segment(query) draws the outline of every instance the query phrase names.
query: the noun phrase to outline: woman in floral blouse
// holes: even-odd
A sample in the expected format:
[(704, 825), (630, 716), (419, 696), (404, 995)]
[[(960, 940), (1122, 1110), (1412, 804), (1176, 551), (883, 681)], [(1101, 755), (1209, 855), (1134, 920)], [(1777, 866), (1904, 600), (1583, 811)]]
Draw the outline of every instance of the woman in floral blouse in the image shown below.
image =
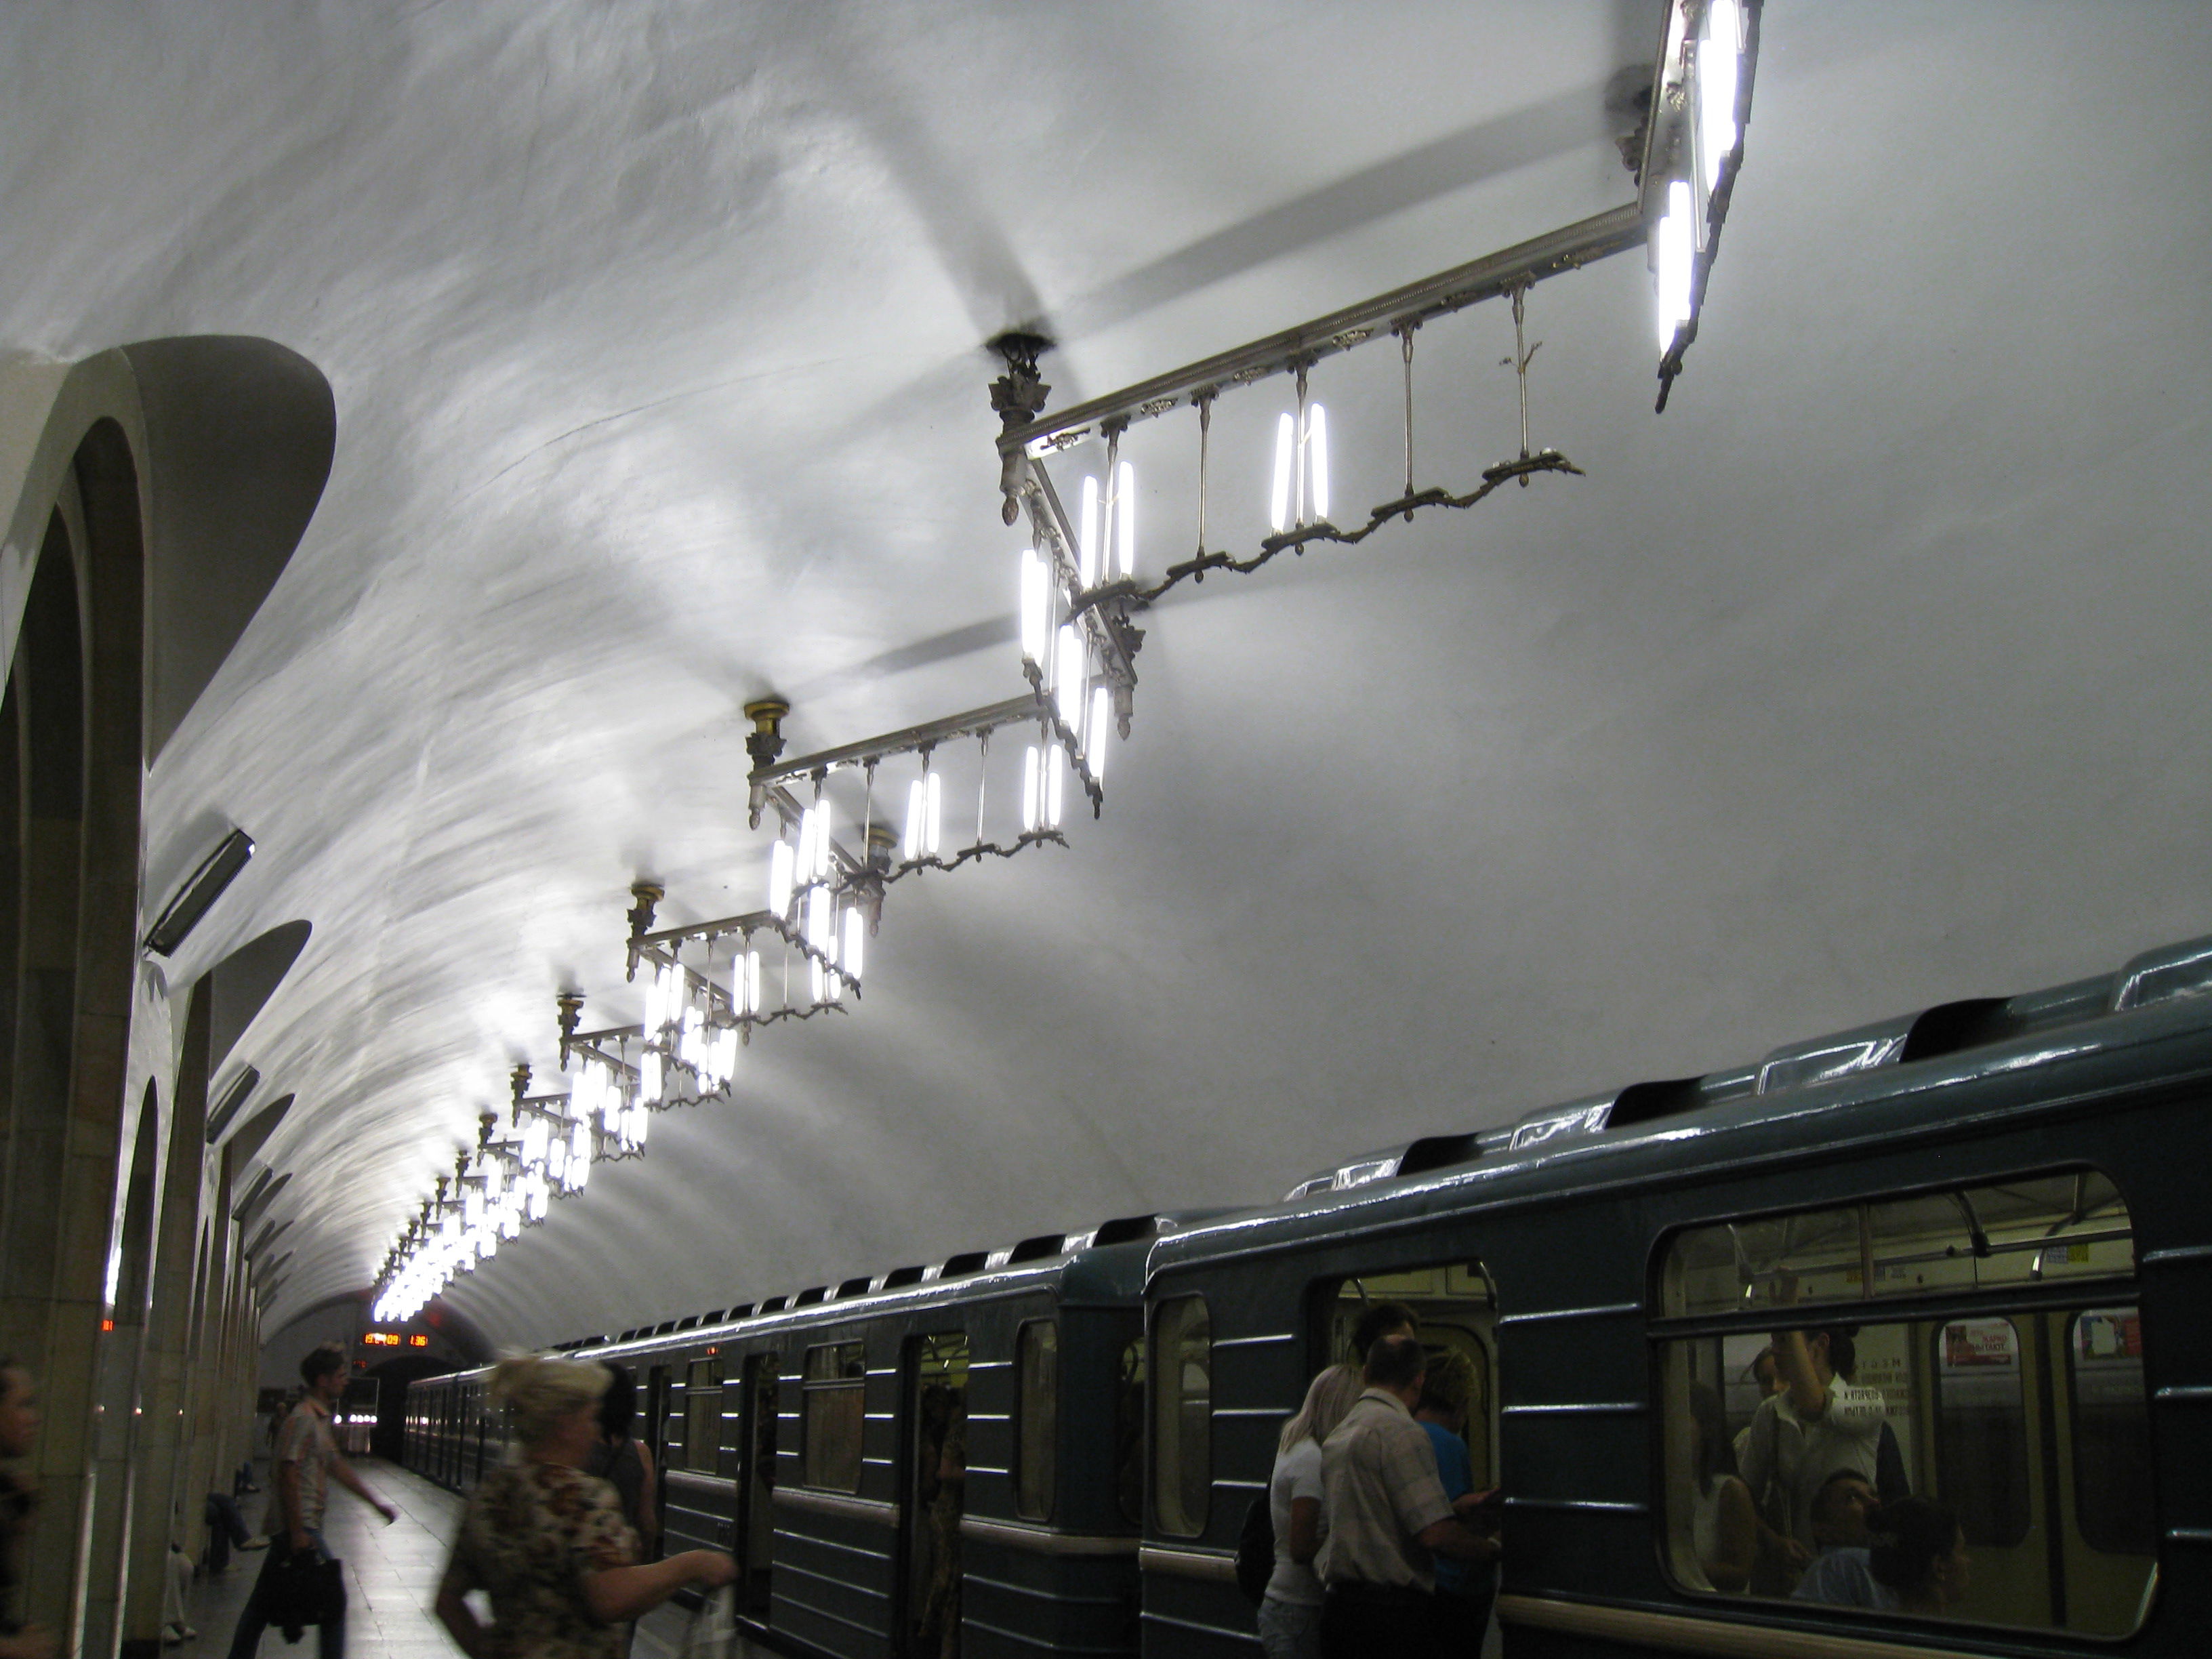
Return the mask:
[[(492, 1399), (510, 1407), (521, 1458), (487, 1474), (469, 1501), (434, 1605), (437, 1614), (470, 1659), (621, 1659), (623, 1623), (656, 1607), (687, 1583), (718, 1588), (735, 1577), (733, 1559), (718, 1551), (690, 1551), (651, 1565), (637, 1565), (637, 1544), (612, 1486), (580, 1471), (599, 1439), (597, 1412), (611, 1374), (596, 1363), (526, 1356), (500, 1362), (491, 1384)], [(464, 1598), (474, 1589), (489, 1594), (494, 1621), (480, 1623)]]

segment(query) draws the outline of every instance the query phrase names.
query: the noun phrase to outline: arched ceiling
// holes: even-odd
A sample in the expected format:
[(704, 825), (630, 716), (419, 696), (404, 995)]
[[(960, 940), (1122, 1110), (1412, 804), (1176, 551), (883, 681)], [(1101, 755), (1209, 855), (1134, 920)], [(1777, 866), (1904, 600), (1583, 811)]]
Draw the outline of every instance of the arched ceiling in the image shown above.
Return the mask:
[[(1690, 372), (1657, 417), (1646, 272), (1632, 253), (1536, 292), (1535, 433), (1588, 470), (1341, 553), (1180, 592), (1148, 618), (1135, 721), (1103, 815), (1057, 849), (895, 889), (858, 1013), (764, 1035), (729, 1102), (659, 1119), (647, 1159), (611, 1167), (451, 1297), (496, 1342), (556, 1340), (1147, 1208), (1264, 1199), (1352, 1151), (1620, 1084), (1744, 1061), (1777, 1043), (1929, 1002), (2069, 979), (2212, 924), (2212, 705), (2203, 695), (2212, 494), (2212, 18), (2199, 5), (1775, 4), (1742, 179)], [(1653, 4), (580, 4), (336, 7), (252, 0), (160, 9), (59, 0), (10, 10), (0, 119), (0, 344), (72, 358), (133, 340), (258, 336), (312, 362), (336, 395), (336, 459), (300, 548), (150, 774), (149, 866), (189, 869), (207, 824), (243, 825), (261, 850), (178, 957), (173, 983), (294, 918), (313, 938), (233, 1052), (297, 1103), (264, 1148), (292, 1263), (272, 1321), (359, 1287), (518, 1060), (550, 1066), (556, 990), (582, 989), (591, 1019), (635, 1017), (621, 963), (629, 884), (664, 881), (671, 921), (751, 907), (767, 842), (744, 824), (744, 701), (786, 694), (797, 749), (822, 747), (1012, 695), (1012, 536), (999, 527), (986, 337), (1042, 320), (1058, 407), (1626, 200), (1605, 88), (1653, 48)], [(1511, 452), (1506, 325), (1494, 307), (1424, 331), (1428, 456), (1473, 471)], [(1379, 501), (1397, 486), (1387, 352), (1340, 382), (1340, 489)]]

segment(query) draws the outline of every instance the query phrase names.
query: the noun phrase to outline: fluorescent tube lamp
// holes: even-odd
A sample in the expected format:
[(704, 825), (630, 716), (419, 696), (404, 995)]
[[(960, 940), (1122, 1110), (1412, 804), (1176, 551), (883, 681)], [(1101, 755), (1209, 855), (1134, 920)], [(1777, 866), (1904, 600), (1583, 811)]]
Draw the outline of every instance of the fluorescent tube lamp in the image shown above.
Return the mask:
[(1133, 465), (1124, 460), (1119, 465), (1115, 496), (1114, 512), (1118, 553), (1118, 576), (1124, 580), (1133, 579), (1135, 573), (1135, 492)]
[(1100, 505), (1098, 479), (1087, 475), (1082, 481), (1081, 501), (1081, 526), (1079, 542), (1079, 569), (1081, 586), (1087, 589), (1096, 585), (1098, 566)]
[(179, 947), (253, 855), (256, 843), (241, 830), (233, 829), (200, 865), (161, 915), (145, 939), (144, 948), (154, 954), (167, 958)]
[(205, 1131), (206, 1144), (216, 1145), (229, 1127), (260, 1080), (258, 1071), (250, 1066), (241, 1071), (225, 1091), (218, 1103), (208, 1115)]

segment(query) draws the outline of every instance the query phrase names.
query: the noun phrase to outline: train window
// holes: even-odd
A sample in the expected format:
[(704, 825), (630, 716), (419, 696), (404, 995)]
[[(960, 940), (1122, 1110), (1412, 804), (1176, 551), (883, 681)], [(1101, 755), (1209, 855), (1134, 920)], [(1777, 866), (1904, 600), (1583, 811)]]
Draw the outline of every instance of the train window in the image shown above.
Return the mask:
[(2092, 1551), (2128, 1556), (2151, 1556), (2156, 1547), (2156, 1532), (2139, 1315), (2134, 1308), (2084, 1310), (2074, 1317), (2068, 1349), (2075, 1516), (2081, 1541)]
[[(2018, 1181), (1696, 1230), (1662, 1245), (1657, 1300), (1686, 1328), (1654, 1330), (1661, 1412), (1662, 1558), (1674, 1583), (1688, 1592), (1822, 1604), (1850, 1613), (1887, 1611), (2100, 1638), (2126, 1637), (2142, 1622), (2157, 1566), (2142, 1327), (2133, 1305), (2091, 1302), (2023, 1307), (2014, 1285), (2125, 1273), (2133, 1262), (2125, 1206), (2103, 1178), (2087, 1175)], [(1954, 1537), (1967, 1567), (1915, 1565), (1892, 1540), (1922, 1523)], [(1870, 1281), (1876, 1297), (1926, 1291), (1946, 1297), (1942, 1312), (1919, 1317), (1894, 1304), (1873, 1322), (1856, 1306)]]
[(692, 1361), (688, 1367), (684, 1398), (684, 1425), (682, 1466), (702, 1474), (716, 1474), (721, 1429), (721, 1368), (719, 1359), (710, 1358)]
[(844, 1492), (859, 1491), (865, 1415), (866, 1370), (863, 1344), (854, 1341), (813, 1346), (806, 1350), (802, 1382), (803, 1480), (806, 1486)]
[(1163, 1301), (1155, 1316), (1152, 1348), (1153, 1402), (1152, 1432), (1155, 1517), (1162, 1530), (1172, 1535), (1196, 1536), (1205, 1530), (1210, 1495), (1211, 1349), (1209, 1314), (1203, 1297), (1188, 1296)]
[(1968, 1536), (1984, 1545), (2009, 1548), (2026, 1540), (2031, 1522), (2027, 1474), (2030, 1466), (2022, 1380), (2021, 1344), (2019, 1328), (2007, 1317), (1948, 1321), (1932, 1334), (1932, 1370), (1936, 1385), (1936, 1486), (1946, 1497)]
[(2133, 1274), (2131, 1220), (2111, 1181), (2094, 1171), (2079, 1171), (1686, 1229), (1673, 1237), (1661, 1273), (1661, 1310), (1667, 1316), (1718, 1315), (1745, 1310), (1761, 1302), (1832, 1303)]
[(1118, 1368), (1115, 1395), (1114, 1443), (1117, 1508), (1123, 1520), (1133, 1528), (1142, 1524), (1143, 1453), (1146, 1382), (1146, 1348), (1142, 1339), (1133, 1339), (1124, 1346)]
[(1020, 1328), (1018, 1347), (1018, 1410), (1015, 1508), (1018, 1516), (1041, 1522), (1051, 1518), (1054, 1498), (1059, 1359), (1056, 1322), (1041, 1320), (1026, 1322)]

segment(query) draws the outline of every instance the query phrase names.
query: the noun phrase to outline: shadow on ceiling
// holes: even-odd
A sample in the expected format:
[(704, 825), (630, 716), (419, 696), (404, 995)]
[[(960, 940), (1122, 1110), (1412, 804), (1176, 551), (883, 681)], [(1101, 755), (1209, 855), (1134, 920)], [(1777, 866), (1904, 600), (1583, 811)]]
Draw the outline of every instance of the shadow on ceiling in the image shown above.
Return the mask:
[(336, 446), (335, 402), (328, 380), (307, 359), (271, 341), (249, 337), (203, 336), (150, 340), (124, 348), (137, 381), (147, 431), (149, 497), (148, 762), (156, 757), (223, 664), (296, 549), (327, 483)]

